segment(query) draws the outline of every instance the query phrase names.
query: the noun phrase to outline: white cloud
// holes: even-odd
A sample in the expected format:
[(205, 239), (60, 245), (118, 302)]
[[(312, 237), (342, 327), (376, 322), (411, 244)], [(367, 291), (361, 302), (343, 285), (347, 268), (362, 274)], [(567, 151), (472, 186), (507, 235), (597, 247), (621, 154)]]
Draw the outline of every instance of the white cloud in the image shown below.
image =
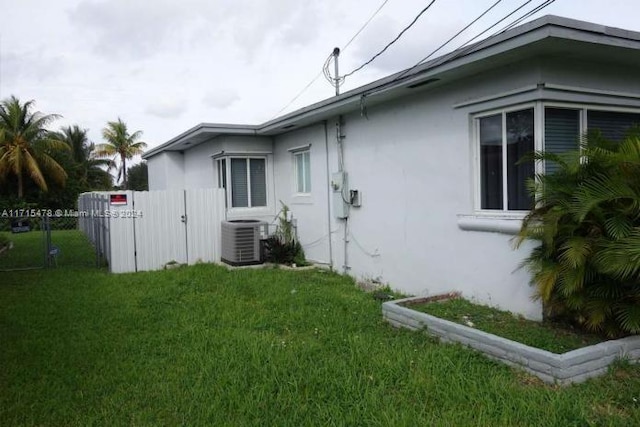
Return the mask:
[(176, 118), (182, 116), (188, 109), (188, 101), (179, 97), (164, 97), (152, 101), (146, 108), (145, 112), (151, 115), (161, 118)]
[[(160, 144), (200, 122), (259, 123), (272, 117), (320, 72), (323, 62), (334, 46), (343, 47), (379, 5), (381, 1), (343, 0), (305, 1), (293, 0), (96, 0), (0, 0), (2, 19), (0, 47), (0, 99), (14, 94), (22, 100), (35, 99), (42, 112), (63, 114), (65, 124), (77, 124), (90, 130), (90, 136), (97, 142), (101, 141), (100, 131), (107, 121), (122, 116), (133, 129), (143, 130), (150, 147)], [(468, 0), (462, 7), (455, 2), (438, 1), (389, 51), (345, 82), (343, 92), (414, 64), (496, 0)], [(399, 33), (426, 4), (421, 0), (389, 1), (380, 13), (340, 57), (340, 69), (344, 73), (362, 64)], [(609, 0), (605, 6), (600, 0), (582, 0), (578, 9), (570, 1), (556, 2), (544, 12), (640, 31), (640, 2), (629, 0)], [(284, 112), (333, 96), (333, 88), (321, 77)], [(480, 23), (479, 29), (521, 3), (509, 0), (501, 3), (489, 18)]]
[(190, 19), (194, 17), (190, 12), (189, 2), (176, 2), (168, 0), (155, 0), (151, 2), (124, 0), (98, 1), (84, 0), (69, 12), (70, 22), (80, 28), (84, 37), (93, 42), (95, 51), (98, 55), (106, 55), (121, 58), (131, 57), (136, 58), (142, 58), (153, 55), (167, 42), (173, 39), (183, 37), (183, 30)]
[(3, 54), (0, 58), (2, 62), (0, 65), (2, 73), (0, 77), (4, 80), (3, 84), (14, 84), (21, 80), (24, 81), (34, 81), (38, 83), (42, 83), (48, 80), (54, 80), (63, 74), (66, 64), (65, 58), (61, 55), (49, 52), (42, 48), (27, 51), (15, 52), (11, 51)]
[(235, 90), (228, 88), (218, 88), (220, 89), (213, 90), (205, 94), (205, 95), (202, 99), (202, 101), (205, 106), (217, 109), (225, 109), (231, 106), (239, 100), (240, 100), (240, 96)]

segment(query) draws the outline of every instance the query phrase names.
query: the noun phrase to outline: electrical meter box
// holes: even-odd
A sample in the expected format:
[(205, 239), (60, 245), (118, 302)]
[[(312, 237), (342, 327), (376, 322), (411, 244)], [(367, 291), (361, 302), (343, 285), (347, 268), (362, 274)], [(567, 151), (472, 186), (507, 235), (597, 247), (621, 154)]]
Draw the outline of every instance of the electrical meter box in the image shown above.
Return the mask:
[(349, 218), (349, 204), (347, 203), (349, 195), (348, 188), (348, 174), (345, 172), (337, 172), (332, 174), (331, 186), (333, 198), (333, 212), (335, 217), (341, 219)]

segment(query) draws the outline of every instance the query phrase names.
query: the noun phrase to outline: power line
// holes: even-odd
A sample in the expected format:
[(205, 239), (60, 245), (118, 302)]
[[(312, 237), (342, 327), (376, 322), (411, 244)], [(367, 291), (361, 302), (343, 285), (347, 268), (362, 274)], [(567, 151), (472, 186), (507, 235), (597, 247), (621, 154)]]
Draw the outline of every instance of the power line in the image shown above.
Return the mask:
[(419, 61), (418, 65), (422, 63), (428, 59), (452, 41), (482, 18), (501, 2), (503, 0), (498, 0), (494, 3), (472, 21), (442, 44), (428, 55)]
[(502, 33), (512, 28), (517, 25), (524, 20), (535, 14), (541, 10), (547, 7), (556, 1), (557, 0), (546, 0), (546, 1), (523, 16), (514, 22), (513, 22), (502, 29), (499, 33)]
[(434, 4), (436, 0), (432, 0), (428, 5), (419, 12), (409, 25), (404, 28), (398, 35), (381, 50), (377, 53), (370, 59), (361, 65), (350, 72), (344, 75), (342, 78), (348, 77), (360, 70), (373, 61), (383, 53), (392, 45), (401, 38), (404, 33), (411, 28), (426, 11)]
[(528, 0), (522, 5), (498, 21), (481, 33), (466, 42), (457, 49), (459, 51), (452, 57), (445, 60), (452, 60), (461, 57), (473, 49), (476, 49), (495, 37), (509, 30), (520, 23), (524, 20), (534, 15), (540, 11), (554, 3), (557, 0), (546, 0), (536, 7), (495, 32), (485, 39), (473, 45), (469, 46), (469, 44), (480, 36), (496, 26), (531, 2), (533, 0)]
[[(285, 110), (291, 105), (312, 85), (316, 82), (321, 75), (326, 74), (325, 68), (328, 70), (333, 55), (329, 55), (331, 56), (325, 61), (323, 68), (303, 89), (272, 117), (272, 119), (276, 117)], [(380, 5), (360, 28), (343, 47), (342, 51), (346, 50), (348, 46), (352, 43), (377, 15), (388, 2), (390, 0), (384, 0)]]
[[(457, 58), (465, 54), (470, 50), (479, 46), (485, 43), (494, 37), (506, 31), (529, 17), (545, 8), (556, 1), (554, 0), (545, 0), (544, 2), (522, 16), (480, 42), (478, 44), (470, 46), (468, 49), (460, 50), (470, 43), (489, 31), (519, 11), (534, 0), (528, 0), (493, 24), (466, 42), (458, 48), (459, 52), (454, 56), (449, 58), (443, 57), (442, 61), (449, 61)], [(439, 50), (445, 45), (443, 44), (435, 50), (411, 67), (405, 70), (395, 77), (392, 82), (399, 80), (419, 66), (423, 64), (426, 60), (432, 56), (434, 52)], [(486, 13), (485, 11), (480, 17)], [(476, 18), (475, 22), (480, 18)]]
[[(534, 0), (528, 0), (520, 6), (505, 16), (483, 31), (472, 38), (468, 40), (457, 48), (459, 49), (463, 48), (489, 31), (493, 28), (519, 11)], [(425, 58), (419, 62), (421, 63), (424, 62)], [(491, 36), (486, 39), (492, 38)]]
[(347, 48), (357, 37), (368, 25), (373, 19), (388, 2), (390, 0), (384, 0), (382, 3), (376, 10), (362, 26), (354, 35), (345, 45), (342, 49), (344, 52)]
[(323, 75), (323, 71), (320, 71), (302, 90), (283, 107), (277, 112), (274, 115), (271, 119), (275, 118), (276, 117), (285, 110), (297, 100), (311, 85), (316, 82), (321, 75)]
[[(546, 0), (531, 10), (492, 34), (485, 39), (473, 45), (467, 46), (472, 42), (500, 24), (525, 7), (534, 0), (527, 0), (521, 5), (481, 32), (458, 47), (459, 52), (452, 57), (443, 57), (442, 62), (452, 60), (464, 55), (471, 50), (479, 47), (487, 42), (496, 36), (505, 32), (517, 25), (524, 20), (539, 12), (554, 3), (557, 0)], [(434, 54), (480, 19), (497, 4), (495, 3), (486, 10), (478, 17), (460, 31), (454, 36), (433, 51), (414, 65), (403, 71), (399, 74), (390, 82), (385, 83), (384, 85), (396, 82), (422, 64)], [(291, 102), (277, 113), (276, 116), (285, 109), (292, 103), (312, 84), (325, 72), (321, 71)], [(343, 78), (352, 74), (371, 62), (393, 43), (392, 41), (389, 45), (375, 56), (357, 69), (343, 76)], [(363, 97), (375, 92), (379, 87), (375, 87), (363, 95)], [(420, 13), (423, 13), (436, 1), (434, 0)], [(331, 62), (332, 56), (330, 56), (325, 63), (326, 68), (326, 64)], [(418, 15), (411, 25), (415, 22), (420, 15)]]

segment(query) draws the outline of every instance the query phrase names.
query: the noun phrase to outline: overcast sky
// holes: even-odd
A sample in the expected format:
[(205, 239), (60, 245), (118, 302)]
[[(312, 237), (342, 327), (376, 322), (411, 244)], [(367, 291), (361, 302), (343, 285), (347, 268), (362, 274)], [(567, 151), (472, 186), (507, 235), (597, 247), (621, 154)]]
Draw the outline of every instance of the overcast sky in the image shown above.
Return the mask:
[[(272, 118), (317, 75), (334, 46), (344, 46), (380, 5), (382, 0), (73, 0), (0, 0), (0, 99), (14, 95), (23, 101), (34, 99), (38, 110), (64, 116), (55, 125), (77, 124), (88, 129), (93, 142), (101, 142), (100, 131), (107, 121), (121, 117), (133, 130), (142, 130), (149, 147), (158, 145), (201, 122), (260, 124)], [(475, 18), (497, 0), (437, 0), (430, 10), (382, 56), (346, 81), (342, 90), (348, 90), (412, 65)], [(429, 1), (416, 0), (390, 0), (340, 57), (341, 70), (349, 71), (368, 59), (399, 33)], [(542, 12), (633, 30), (640, 31), (640, 0), (558, 0)], [(455, 48), (521, 4), (525, 0), (503, 0), (496, 8), (442, 52)], [(285, 113), (333, 95), (334, 90), (321, 76)], [(525, 10), (543, 2), (533, 0)]]

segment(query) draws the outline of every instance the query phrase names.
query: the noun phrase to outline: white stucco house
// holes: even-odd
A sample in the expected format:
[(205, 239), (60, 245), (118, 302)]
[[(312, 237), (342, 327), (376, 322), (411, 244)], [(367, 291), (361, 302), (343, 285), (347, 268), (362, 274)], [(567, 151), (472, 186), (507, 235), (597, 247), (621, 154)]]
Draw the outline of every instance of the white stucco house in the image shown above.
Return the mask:
[(640, 123), (640, 33), (557, 17), (546, 16), (474, 45), (433, 60), (414, 69), (388, 77), (258, 125), (201, 124), (147, 152), (150, 190), (226, 187), (228, 217), (273, 220), (283, 202), (291, 208), (307, 258), (360, 278), (376, 279), (402, 291), (416, 295), (456, 290), (471, 298), (535, 318), (540, 316), (540, 306), (531, 300), (528, 272), (518, 268), (529, 248), (513, 249), (511, 242), (532, 202), (525, 190), (525, 180), (546, 168), (542, 164), (515, 164), (524, 153), (537, 149), (561, 151), (577, 145), (578, 136), (594, 127), (617, 139), (632, 125)]

